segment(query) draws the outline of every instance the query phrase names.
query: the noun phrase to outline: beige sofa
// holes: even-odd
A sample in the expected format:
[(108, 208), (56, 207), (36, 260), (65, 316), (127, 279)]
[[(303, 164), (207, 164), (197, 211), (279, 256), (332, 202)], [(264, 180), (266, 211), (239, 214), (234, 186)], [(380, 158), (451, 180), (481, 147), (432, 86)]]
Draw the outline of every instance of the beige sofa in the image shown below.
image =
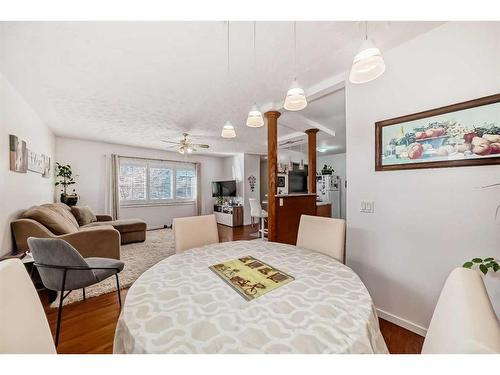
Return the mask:
[(85, 257), (103, 257), (120, 259), (120, 244), (145, 241), (146, 235), (146, 223), (140, 219), (113, 220), (109, 215), (96, 215), (97, 221), (86, 225), (80, 226), (71, 211), (70, 207), (62, 203), (56, 203), (35, 206), (24, 212), (19, 220), (14, 220), (11, 225), (17, 251), (23, 252), (28, 250), (27, 239), (31, 237), (45, 238), (54, 237), (62, 238), (72, 245)]

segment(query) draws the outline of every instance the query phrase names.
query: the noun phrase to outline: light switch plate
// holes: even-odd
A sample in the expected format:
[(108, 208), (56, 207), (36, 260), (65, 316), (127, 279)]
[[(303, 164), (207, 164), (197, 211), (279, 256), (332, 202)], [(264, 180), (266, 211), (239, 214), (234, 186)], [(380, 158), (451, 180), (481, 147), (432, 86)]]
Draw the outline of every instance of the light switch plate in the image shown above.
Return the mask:
[(283, 205), (283, 198), (280, 198), (279, 201), (279, 206), (282, 207)]
[(361, 203), (360, 212), (365, 213), (374, 213), (374, 202), (372, 201), (361, 201)]

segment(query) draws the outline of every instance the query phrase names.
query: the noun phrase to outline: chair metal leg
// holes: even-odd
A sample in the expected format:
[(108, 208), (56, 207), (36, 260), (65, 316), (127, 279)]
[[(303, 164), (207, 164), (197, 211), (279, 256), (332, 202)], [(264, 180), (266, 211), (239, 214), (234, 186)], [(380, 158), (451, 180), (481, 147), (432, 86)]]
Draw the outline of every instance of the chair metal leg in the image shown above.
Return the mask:
[(59, 341), (62, 314), (63, 304), (65, 285), (66, 277), (67, 273), (67, 269), (64, 269), (60, 298), (58, 312), (57, 324), (56, 329), (56, 335), (55, 344), (56, 348), (57, 348)]
[(264, 224), (264, 217), (261, 217), (260, 224), (261, 222), (261, 238), (263, 241), (265, 237), (264, 228), (265, 230), (264, 226), (265, 222)]
[(120, 286), (119, 281), (118, 273), (115, 274), (116, 277), (117, 289), (119, 304), (120, 308), (122, 307), (121, 294)]
[(83, 298), (84, 302), (86, 299), (85, 288), (82, 288)]

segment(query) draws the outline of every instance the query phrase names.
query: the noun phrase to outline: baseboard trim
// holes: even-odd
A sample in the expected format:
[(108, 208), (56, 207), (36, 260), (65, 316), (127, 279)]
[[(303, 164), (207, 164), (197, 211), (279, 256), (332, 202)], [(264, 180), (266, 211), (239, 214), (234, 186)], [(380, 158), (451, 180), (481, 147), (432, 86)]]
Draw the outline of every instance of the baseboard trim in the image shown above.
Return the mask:
[(148, 228), (145, 230), (150, 231), (154, 230), (167, 229), (164, 226), (154, 226), (150, 227), (146, 227)]
[(378, 308), (377, 309), (377, 313), (379, 317), (397, 325), (409, 330), (421, 336), (425, 337), (426, 335), (427, 329), (419, 325), (397, 316), (393, 314), (387, 312)]

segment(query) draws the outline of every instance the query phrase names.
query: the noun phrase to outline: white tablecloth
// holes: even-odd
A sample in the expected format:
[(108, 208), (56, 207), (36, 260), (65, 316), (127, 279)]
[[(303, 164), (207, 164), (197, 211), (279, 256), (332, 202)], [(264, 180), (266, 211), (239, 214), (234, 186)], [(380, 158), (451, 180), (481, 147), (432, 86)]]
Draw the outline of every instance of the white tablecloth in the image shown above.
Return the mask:
[[(380, 332), (377, 317), (370, 295), (357, 275), (349, 268), (325, 255), (288, 245), (254, 240), (222, 243), (191, 250), (165, 259), (144, 273), (130, 288), (116, 328), (114, 347), (114, 353), (387, 353), (387, 348)], [(246, 301), (207, 267), (221, 262), (245, 256), (250, 255), (282, 271), (294, 276), (295, 280), (252, 301)]]

